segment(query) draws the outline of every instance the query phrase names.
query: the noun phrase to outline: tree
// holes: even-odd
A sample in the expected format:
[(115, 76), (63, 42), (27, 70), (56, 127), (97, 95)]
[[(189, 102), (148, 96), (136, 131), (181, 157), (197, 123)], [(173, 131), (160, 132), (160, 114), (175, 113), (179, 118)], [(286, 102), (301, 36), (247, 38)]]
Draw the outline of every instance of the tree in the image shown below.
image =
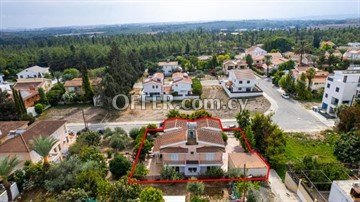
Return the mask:
[(245, 109), (243, 110), (241, 110), (238, 114), (237, 112), (236, 119), (238, 124), (241, 129), (245, 129), (249, 124), (250, 126), (250, 111)]
[(96, 146), (100, 145), (101, 137), (99, 133), (98, 132), (90, 131), (86, 131), (82, 133), (81, 133), (78, 138), (77, 141), (84, 143), (85, 145), (92, 146)]
[(287, 38), (283, 37), (275, 37), (273, 38), (267, 39), (264, 43), (263, 47), (264, 47), (265, 50), (269, 52), (272, 50), (278, 50), (281, 52), (291, 51), (292, 50), (293, 42)]
[(357, 103), (352, 106), (347, 106), (345, 105), (341, 106), (338, 108), (336, 113), (338, 118), (339, 118), (339, 122), (337, 126), (337, 129), (340, 131), (344, 132), (348, 132), (352, 130), (359, 130), (360, 126), (360, 103)]
[(192, 90), (193, 94), (198, 95), (200, 96), (202, 93), (202, 85), (200, 81), (196, 78), (192, 79)]
[(46, 96), (44, 89), (40, 87), (38, 90), (38, 91), (40, 98), (39, 102), (44, 105), (48, 105), (49, 103)]
[(141, 188), (139, 184), (137, 183), (128, 184), (128, 177), (124, 176), (113, 184), (107, 181), (103, 181), (99, 183), (98, 190), (98, 195), (97, 197), (99, 201), (136, 201), (136, 199), (138, 199), (141, 192)]
[(40, 115), (43, 111), (44, 110), (44, 106), (40, 103), (39, 103), (34, 106), (35, 110), (36, 113)]
[(311, 68), (309, 68), (306, 72), (306, 76), (308, 80), (308, 89), (311, 90), (312, 79), (315, 77), (316, 71), (312, 66)]
[(307, 45), (306, 41), (302, 40), (297, 45), (295, 48), (295, 53), (300, 54), (300, 60), (299, 62), (300, 66), (303, 66), (303, 56), (305, 53), (306, 52), (309, 50), (308, 43)]
[(9, 202), (13, 201), (11, 189), (11, 184), (8, 180), (9, 175), (13, 172), (14, 169), (20, 162), (16, 156), (14, 157), (13, 157), (8, 156), (1, 159), (0, 160), (0, 177), (7, 193), (8, 200)]
[(17, 120), (20, 118), (17, 111), (16, 107), (12, 99), (11, 99), (9, 94), (5, 91), (2, 91), (0, 88), (0, 107), (1, 111), (0, 116), (0, 121), (4, 121)]
[(340, 139), (336, 142), (334, 150), (334, 153), (340, 161), (347, 163), (356, 163), (360, 162), (360, 131), (358, 130), (356, 131), (352, 131), (341, 135)]
[(134, 173), (132, 177), (136, 179), (140, 179), (139, 180), (144, 178), (149, 172), (149, 171), (143, 163), (138, 163), (136, 166)]
[(238, 181), (240, 182), (236, 182), (235, 186), (237, 191), (239, 192), (237, 193), (241, 193), (243, 198), (244, 198), (244, 201), (246, 201), (247, 194), (249, 190), (258, 190), (260, 189), (260, 185), (259, 182), (243, 181)]
[(132, 128), (129, 132), (129, 136), (134, 140), (137, 138), (140, 132), (140, 129), (138, 128)]
[(188, 42), (185, 47), (185, 54), (189, 54), (190, 52), (190, 46)]
[(18, 115), (21, 116), (22, 116), (22, 115), (27, 113), (24, 103), (19, 90), (17, 90), (12, 87), (13, 100), (14, 100), (16, 110)]
[(93, 99), (94, 94), (90, 81), (88, 71), (86, 67), (84, 67), (82, 71), (82, 87), (85, 93), (85, 98), (88, 100), (92, 101)]
[(159, 189), (158, 189), (151, 187), (147, 187), (143, 189), (140, 194), (140, 202), (162, 202), (164, 201), (163, 196), (163, 192)]
[(65, 69), (63, 73), (63, 79), (64, 81), (69, 80), (71, 80), (80, 76), (80, 73), (78, 69), (74, 68), (67, 68), (69, 69)]
[(100, 172), (95, 170), (89, 169), (90, 170), (85, 170), (80, 172), (76, 177), (76, 187), (84, 190), (88, 193), (90, 197), (97, 197), (98, 193), (99, 186), (106, 181)]
[(78, 188), (71, 188), (71, 189), (64, 191), (57, 197), (57, 200), (62, 201), (75, 201), (79, 202), (82, 201), (86, 201), (89, 197), (86, 191), (82, 189)]
[(179, 118), (180, 116), (180, 112), (179, 111), (175, 109), (171, 109), (167, 114), (167, 116), (166, 114), (167, 118)]
[[(204, 183), (202, 182), (195, 182), (197, 181), (193, 182), (189, 181), (187, 184), (186, 188), (188, 192), (189, 192), (194, 195), (199, 195), (203, 194), (205, 187)], [(195, 180), (197, 179), (192, 177), (190, 180)]]
[(314, 48), (318, 48), (320, 47), (321, 37), (320, 33), (316, 31), (317, 32), (314, 32), (312, 44)]
[(285, 74), (287, 75), (282, 76), (280, 80), (279, 79), (279, 84), (282, 89), (287, 93), (291, 94), (295, 93), (295, 83), (290, 74)]
[(119, 178), (120, 177), (124, 176), (127, 172), (130, 169), (131, 165), (130, 161), (123, 156), (118, 154), (119, 155), (115, 155), (114, 159), (111, 160), (109, 164), (109, 167), (111, 172), (114, 176)]
[(343, 57), (344, 53), (348, 52), (347, 51), (347, 49), (341, 48), (339, 49), (338, 49), (341, 54), (341, 61), (343, 61)]
[(267, 67), (267, 77), (271, 76), (269, 74), (269, 66), (273, 63), (271, 62), (272, 56), (270, 55), (265, 55), (265, 63)]
[(50, 165), (49, 162), (49, 154), (53, 147), (58, 141), (52, 137), (51, 137), (40, 136), (33, 139), (32, 148), (36, 153), (42, 157), (43, 157), (43, 165), (46, 170)]
[(296, 93), (298, 98), (302, 100), (307, 100), (311, 98), (312, 97), (311, 93), (308, 89), (306, 85), (306, 77), (305, 73), (302, 73), (296, 83)]
[(251, 55), (249, 54), (245, 56), (247, 57), (245, 59), (247, 64), (249, 68), (252, 68), (253, 64), (253, 60)]
[(125, 147), (130, 143), (129, 137), (128, 136), (123, 134), (117, 134), (119, 133), (112, 135), (110, 138), (110, 146), (115, 149), (117, 150), (121, 150), (126, 148)]

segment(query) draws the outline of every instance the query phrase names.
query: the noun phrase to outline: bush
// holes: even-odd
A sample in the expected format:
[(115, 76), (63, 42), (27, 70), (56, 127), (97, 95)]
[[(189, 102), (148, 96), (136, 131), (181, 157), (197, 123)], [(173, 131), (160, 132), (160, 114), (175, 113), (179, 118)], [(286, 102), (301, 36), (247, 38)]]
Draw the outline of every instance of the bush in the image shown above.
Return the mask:
[(129, 131), (129, 135), (134, 141), (136, 139), (140, 132), (140, 129), (138, 128), (133, 128)]
[(131, 162), (122, 155), (116, 154), (118, 155), (115, 155), (114, 159), (110, 161), (109, 166), (111, 172), (115, 177), (119, 178), (125, 175), (130, 168), (131, 166)]
[(202, 85), (199, 79), (195, 78), (193, 79), (192, 80), (192, 90), (193, 94), (198, 95), (200, 96), (202, 93)]
[(205, 176), (209, 178), (222, 178), (224, 175), (224, 171), (220, 168), (222, 167), (210, 167), (210, 169), (209, 169), (205, 172)]
[(161, 179), (168, 180), (176, 180), (183, 179), (183, 177), (180, 173), (175, 170), (175, 168), (167, 166), (164, 166), (161, 171), (160, 176), (161, 174)]
[[(186, 187), (187, 191), (194, 195), (199, 195), (203, 194), (205, 187), (204, 183), (202, 182), (188, 182)], [(192, 180), (196, 180), (196, 178), (192, 178)]]
[(163, 196), (163, 192), (159, 189), (158, 189), (151, 187), (147, 187), (143, 189), (140, 194), (140, 202), (160, 202), (164, 201)]
[(221, 133), (223, 141), (226, 143), (227, 143), (228, 137), (225, 133)]
[(335, 156), (341, 161), (347, 163), (356, 163), (360, 162), (360, 131), (353, 131), (355, 132), (350, 132), (341, 135), (340, 139), (336, 142), (335, 146), (334, 151)]
[(40, 115), (43, 111), (44, 110), (44, 106), (41, 104), (39, 103), (35, 105), (35, 112)]
[(135, 171), (132, 177), (136, 179), (140, 179), (139, 180), (144, 178), (149, 172), (149, 171), (143, 163), (138, 163), (136, 166)]
[(74, 201), (79, 202), (86, 201), (89, 197), (86, 191), (82, 189), (78, 188), (77, 189), (73, 188), (70, 189), (66, 191), (62, 191), (62, 192), (57, 198), (57, 200), (62, 201)]
[(120, 150), (125, 149), (126, 145), (129, 143), (129, 139), (128, 137), (121, 134), (114, 134), (116, 135), (112, 135), (110, 139), (110, 146), (114, 149)]

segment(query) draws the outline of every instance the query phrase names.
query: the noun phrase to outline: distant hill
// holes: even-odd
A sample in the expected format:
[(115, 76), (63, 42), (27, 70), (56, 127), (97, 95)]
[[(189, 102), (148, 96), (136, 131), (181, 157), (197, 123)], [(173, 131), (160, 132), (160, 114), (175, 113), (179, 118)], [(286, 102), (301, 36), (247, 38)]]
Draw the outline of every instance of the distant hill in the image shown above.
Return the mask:
[[(197, 29), (201, 29), (209, 31), (227, 31), (231, 32), (241, 30), (241, 31), (259, 29), (284, 29), (297, 27), (301, 28), (308, 27), (331, 27), (354, 26), (359, 26), (360, 18), (352, 18), (350, 19), (345, 19), (307, 20), (251, 20), (229, 21), (194, 22), (170, 23), (145, 23), (133, 24), (111, 25), (84, 26), (72, 27), (63, 27), (47, 28), (24, 30), (18, 30), (20, 29), (12, 30), (10, 29), (1, 31), (2, 36), (6, 36), (13, 35), (25, 37), (40, 36), (57, 36), (80, 35), (103, 35), (126, 34), (135, 34), (142, 33), (155, 34), (159, 32), (179, 32)], [(313, 19), (320, 18), (319, 16), (315, 18)]]

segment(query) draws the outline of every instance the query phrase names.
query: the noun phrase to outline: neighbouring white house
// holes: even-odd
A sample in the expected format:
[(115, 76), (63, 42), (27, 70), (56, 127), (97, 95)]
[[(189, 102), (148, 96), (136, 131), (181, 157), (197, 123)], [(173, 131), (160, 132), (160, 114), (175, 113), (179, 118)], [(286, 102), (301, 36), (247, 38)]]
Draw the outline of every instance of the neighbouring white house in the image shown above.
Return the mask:
[(172, 93), (176, 93), (177, 95), (182, 96), (190, 95), (192, 91), (192, 79), (185, 73), (177, 72), (172, 75), (172, 79), (171, 86)]
[(162, 73), (155, 73), (154, 75), (150, 76), (143, 81), (143, 89), (142, 93), (144, 96), (151, 97), (156, 96), (160, 96), (164, 94), (164, 88), (163, 90), (164, 82), (164, 74)]
[(35, 78), (44, 78), (46, 74), (50, 74), (49, 67), (32, 66), (32, 67), (27, 68), (23, 70), (17, 74), (18, 78), (18, 79)]
[(333, 181), (332, 183), (330, 192), (328, 200), (330, 202), (356, 202), (360, 201), (360, 180), (342, 180), (340, 181)]
[(335, 109), (341, 105), (351, 105), (355, 99), (360, 99), (360, 66), (350, 66), (347, 70), (339, 71), (334, 71), (334, 74), (327, 77), (327, 79), (322, 100), (322, 109), (328, 113), (334, 115), (335, 113)]
[(181, 71), (182, 69), (179, 65), (177, 61), (166, 61), (164, 62), (160, 62), (159, 61), (158, 66), (161, 67), (163, 72), (165, 76), (169, 76), (173, 74), (172, 73), (177, 71)]
[(229, 73), (228, 80), (221, 83), (226, 93), (227, 93), (229, 97), (247, 97), (258, 96), (262, 95), (262, 91), (257, 87), (257, 81), (255, 76), (252, 70), (250, 69), (240, 69), (238, 70), (230, 70)]
[(75, 142), (76, 138), (76, 134), (69, 134), (67, 129), (65, 120), (46, 120), (40, 121), (34, 123), (25, 129), (25, 131), (21, 134), (16, 134), (11, 138), (8, 139), (0, 145), (0, 158), (7, 156), (17, 156), (22, 163), (17, 167), (21, 168), (26, 160), (29, 160), (35, 163), (41, 161), (42, 157), (38, 155), (35, 151), (31, 149), (33, 142), (34, 138), (41, 136), (52, 137), (59, 141), (53, 146), (51, 151), (49, 160), (53, 162), (58, 162), (62, 160), (68, 153), (68, 149), (71, 144)]
[(248, 66), (245, 60), (236, 59), (234, 60), (227, 60), (223, 62), (222, 67), (223, 70), (226, 75), (228, 75), (228, 71), (230, 70), (237, 69), (244, 69), (248, 68)]
[(355, 61), (356, 61), (360, 60), (360, 49), (356, 50), (348, 50), (348, 51), (344, 53), (343, 58), (344, 59)]

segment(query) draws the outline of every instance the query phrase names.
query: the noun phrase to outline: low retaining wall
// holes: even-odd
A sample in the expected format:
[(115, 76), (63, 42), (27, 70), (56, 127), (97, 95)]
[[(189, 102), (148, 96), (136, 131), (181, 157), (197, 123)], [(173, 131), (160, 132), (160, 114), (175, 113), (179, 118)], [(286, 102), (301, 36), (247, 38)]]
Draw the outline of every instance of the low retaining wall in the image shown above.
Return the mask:
[(231, 98), (237, 98), (250, 97), (254, 97), (261, 96), (263, 95), (263, 91), (259, 91), (243, 92), (239, 92), (233, 93), (235, 92), (230, 92), (230, 90), (226, 87), (224, 82), (221, 83), (223, 84), (221, 84), (223, 88), (227, 95)]
[[(16, 183), (15, 182), (11, 185), (11, 189), (13, 201), (19, 194), (19, 191)], [(7, 195), (6, 190), (4, 192), (0, 194), (0, 201), (8, 201), (8, 199)]]

